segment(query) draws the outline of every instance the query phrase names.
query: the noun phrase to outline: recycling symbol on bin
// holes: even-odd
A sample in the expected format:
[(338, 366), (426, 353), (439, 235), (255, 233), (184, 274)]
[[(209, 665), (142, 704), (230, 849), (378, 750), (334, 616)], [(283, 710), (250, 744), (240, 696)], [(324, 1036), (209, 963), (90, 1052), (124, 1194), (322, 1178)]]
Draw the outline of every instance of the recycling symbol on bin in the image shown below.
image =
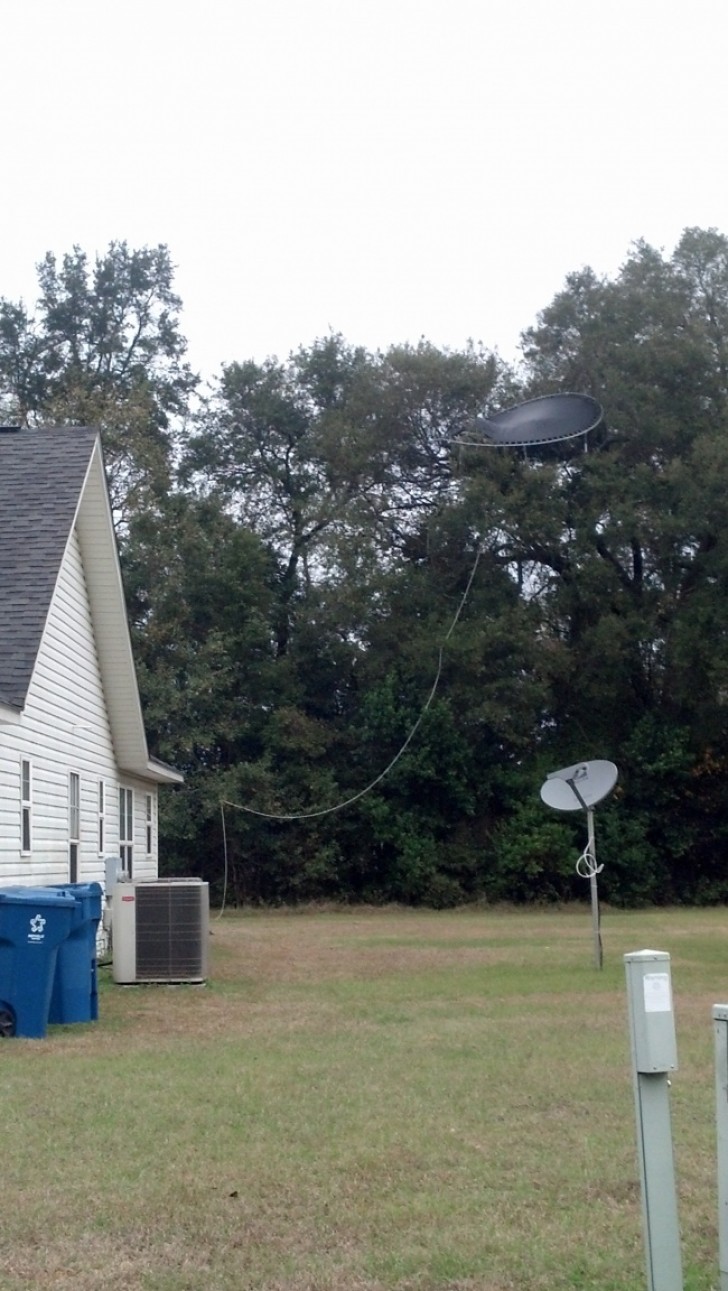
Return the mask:
[(29, 919), (30, 929), (29, 939), (34, 940), (42, 940), (46, 922), (46, 918), (39, 913)]

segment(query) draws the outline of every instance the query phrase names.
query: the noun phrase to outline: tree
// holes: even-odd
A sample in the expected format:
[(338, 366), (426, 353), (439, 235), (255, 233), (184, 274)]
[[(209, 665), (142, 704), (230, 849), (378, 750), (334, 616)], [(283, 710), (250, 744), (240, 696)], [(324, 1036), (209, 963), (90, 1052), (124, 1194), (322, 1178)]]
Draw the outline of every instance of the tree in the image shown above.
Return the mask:
[(525, 573), (524, 594), (540, 606), (543, 666), (553, 700), (544, 734), (566, 763), (578, 756), (611, 756), (621, 764), (627, 787), (621, 807), (634, 825), (640, 820), (646, 867), (659, 855), (664, 864), (642, 888), (653, 897), (685, 899), (687, 892), (728, 890), (716, 882), (711, 858), (723, 847), (722, 811), (707, 830), (708, 804), (714, 813), (724, 778), (716, 772), (728, 752), (726, 669), (728, 658), (727, 566), (726, 343), (728, 336), (728, 241), (713, 231), (687, 230), (670, 260), (639, 242), (614, 282), (600, 281), (588, 270), (573, 277), (524, 338), (529, 394), (556, 386), (584, 389), (602, 400), (611, 428), (606, 445), (555, 468), (533, 461), (512, 464), (511, 473), (478, 485), (494, 512), (509, 555)]
[(173, 266), (166, 246), (133, 250), (124, 242), (115, 242), (92, 263), (78, 246), (64, 256), (59, 264), (50, 252), (38, 266), (39, 295), (34, 316), (22, 304), (0, 299), (0, 397), (5, 415), (24, 424), (93, 424), (101, 429), (116, 518), (124, 523), (146, 495), (157, 496), (169, 489), (175, 431), (185, 417), (197, 382), (184, 358), (186, 343), (179, 329), (180, 300), (173, 290)]
[[(332, 335), (282, 361), (232, 363), (193, 419), (193, 435), (176, 438), (195, 386), (185, 360), (168, 254), (114, 245), (92, 270), (81, 252), (40, 266), (41, 295), (35, 319), (22, 306), (0, 301), (0, 392), (22, 419), (94, 420), (101, 423), (119, 509), (130, 611), (152, 746), (187, 772), (187, 786), (165, 798), (161, 827), (170, 864), (221, 881), (224, 852), (237, 899), (273, 902), (328, 897), (451, 904), (465, 899), (567, 899), (584, 893), (574, 871), (584, 822), (552, 819), (537, 794), (547, 771), (583, 758), (609, 757), (619, 765), (619, 788), (599, 814), (603, 894), (612, 902), (728, 900), (722, 861), (728, 838), (728, 241), (717, 231), (690, 229), (670, 257), (638, 242), (613, 280), (584, 269), (570, 277), (524, 338), (524, 363), (518, 379), (495, 357), (471, 348), (457, 354), (422, 343), (371, 354)], [(473, 417), (536, 395), (571, 389), (593, 394), (606, 408), (608, 427), (583, 453), (469, 447)]]
[(478, 353), (443, 354), (424, 344), (373, 356), (333, 336), (300, 351), (287, 362), (233, 364), (225, 369), (218, 389), (184, 455), (183, 478), (204, 492), (213, 490), (235, 514), (275, 549), (281, 564), (277, 649), (282, 655), (288, 649), (297, 597), (325, 578), (330, 582), (370, 574), (393, 554), (416, 528), (419, 518), (452, 493), (453, 442), (504, 375), (495, 359)]
[(149, 509), (133, 517), (122, 554), (128, 605), (149, 734), (162, 757), (173, 759), (187, 774), (205, 774), (255, 756), (260, 748), (260, 729), (269, 706), (276, 699), (276, 679), (272, 670), (273, 646), (270, 624), (276, 563), (256, 536), (235, 522), (212, 500), (197, 500), (175, 493), (155, 511)]

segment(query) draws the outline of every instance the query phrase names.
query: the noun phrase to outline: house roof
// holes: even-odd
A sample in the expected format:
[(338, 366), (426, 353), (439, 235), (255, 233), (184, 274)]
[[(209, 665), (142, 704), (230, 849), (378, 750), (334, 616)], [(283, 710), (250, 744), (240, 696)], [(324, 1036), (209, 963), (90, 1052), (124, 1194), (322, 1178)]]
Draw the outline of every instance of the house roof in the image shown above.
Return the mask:
[(23, 709), (51, 603), (68, 542), (75, 526), (80, 544), (103, 685), (117, 760), (121, 769), (163, 782), (181, 782), (182, 776), (148, 754), (128, 628), (119, 563), (98, 433), (92, 428), (65, 427), (44, 429), (0, 429), (0, 708), (8, 715)]
[(76, 428), (59, 432), (3, 430), (0, 434), (0, 601), (3, 622), (0, 631), (0, 699), (13, 706), (24, 706), (50, 603), (83, 488), (96, 435), (92, 429)]

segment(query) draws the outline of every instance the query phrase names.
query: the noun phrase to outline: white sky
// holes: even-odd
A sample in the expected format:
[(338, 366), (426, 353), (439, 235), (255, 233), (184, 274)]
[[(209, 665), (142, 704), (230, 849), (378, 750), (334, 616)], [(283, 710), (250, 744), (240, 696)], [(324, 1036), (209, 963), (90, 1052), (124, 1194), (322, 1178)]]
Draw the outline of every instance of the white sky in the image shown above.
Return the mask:
[(372, 349), (424, 336), (437, 345), (459, 348), (471, 338), (514, 358), (519, 334), (560, 289), (567, 273), (586, 264), (612, 275), (639, 236), (670, 252), (688, 224), (728, 231), (728, 179), (725, 164), (728, 123), (728, 3), (724, 0), (601, 0), (205, 0), (106, 0), (6, 0), (1, 4), (3, 129), (0, 296), (35, 301), (35, 264), (48, 249), (61, 254), (77, 243), (92, 256), (119, 238), (136, 247), (166, 242), (174, 258), (192, 364), (208, 376), (229, 360), (282, 356), (332, 330)]

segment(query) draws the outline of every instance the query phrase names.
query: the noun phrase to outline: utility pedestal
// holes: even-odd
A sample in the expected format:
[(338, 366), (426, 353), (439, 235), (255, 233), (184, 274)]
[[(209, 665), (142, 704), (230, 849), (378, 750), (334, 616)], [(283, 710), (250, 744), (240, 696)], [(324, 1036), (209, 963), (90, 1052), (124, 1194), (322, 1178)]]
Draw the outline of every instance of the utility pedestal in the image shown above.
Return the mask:
[(728, 1004), (714, 1005), (713, 1012), (715, 1039), (715, 1069), (718, 1193), (718, 1220), (720, 1291), (728, 1291)]
[(669, 1073), (677, 1069), (677, 1058), (669, 954), (660, 951), (645, 950), (624, 955), (627, 981), (638, 1153), (641, 1181), (643, 1221), (648, 1291), (683, 1291), (682, 1267), (669, 1098)]

